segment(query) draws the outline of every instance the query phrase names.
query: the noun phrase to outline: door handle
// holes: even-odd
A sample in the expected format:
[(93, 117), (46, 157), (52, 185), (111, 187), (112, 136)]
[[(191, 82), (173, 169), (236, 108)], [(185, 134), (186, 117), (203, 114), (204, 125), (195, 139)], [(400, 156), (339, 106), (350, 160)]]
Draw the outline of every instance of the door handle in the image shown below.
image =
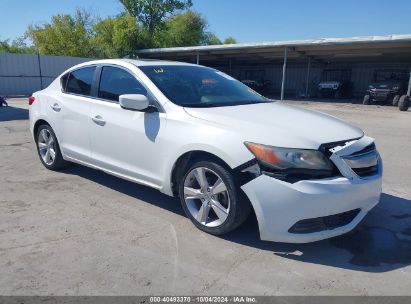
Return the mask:
[(96, 116), (91, 119), (97, 124), (101, 126), (104, 126), (106, 123), (106, 121), (99, 115)]
[(61, 108), (58, 103), (54, 103), (54, 104), (49, 106), (56, 112), (60, 112)]

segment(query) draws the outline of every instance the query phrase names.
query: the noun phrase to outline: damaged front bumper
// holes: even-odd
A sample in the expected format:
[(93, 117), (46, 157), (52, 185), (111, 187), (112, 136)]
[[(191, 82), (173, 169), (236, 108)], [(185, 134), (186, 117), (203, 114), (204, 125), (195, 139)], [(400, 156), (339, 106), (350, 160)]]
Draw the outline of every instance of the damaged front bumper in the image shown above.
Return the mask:
[[(269, 241), (300, 243), (310, 242), (328, 238), (343, 234), (353, 229), (378, 202), (381, 195), (382, 163), (378, 153), (373, 146), (373, 139), (366, 137), (356, 140), (350, 141), (330, 149), (330, 158), (342, 174), (341, 176), (330, 178), (314, 180), (306, 180), (290, 183), (273, 178), (263, 174), (258, 176), (241, 187), (248, 197), (253, 206), (258, 222), (261, 239)], [(375, 170), (364, 170), (372, 167)]]

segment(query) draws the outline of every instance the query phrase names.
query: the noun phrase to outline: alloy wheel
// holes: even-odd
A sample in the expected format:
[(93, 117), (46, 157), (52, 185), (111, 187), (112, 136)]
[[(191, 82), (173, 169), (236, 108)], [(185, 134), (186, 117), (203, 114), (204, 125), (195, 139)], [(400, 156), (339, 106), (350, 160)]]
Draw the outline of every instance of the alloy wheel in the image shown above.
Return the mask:
[(48, 129), (43, 129), (39, 132), (38, 139), (38, 147), (40, 155), (44, 163), (49, 166), (53, 164), (56, 157), (56, 153), (55, 142), (53, 137), (51, 133)]
[(221, 177), (213, 171), (204, 167), (198, 167), (191, 170), (186, 176), (184, 183), (184, 200), (188, 210), (194, 219), (201, 224), (207, 227), (216, 227), (222, 225), (228, 217), (230, 209), (230, 199), (227, 187)]

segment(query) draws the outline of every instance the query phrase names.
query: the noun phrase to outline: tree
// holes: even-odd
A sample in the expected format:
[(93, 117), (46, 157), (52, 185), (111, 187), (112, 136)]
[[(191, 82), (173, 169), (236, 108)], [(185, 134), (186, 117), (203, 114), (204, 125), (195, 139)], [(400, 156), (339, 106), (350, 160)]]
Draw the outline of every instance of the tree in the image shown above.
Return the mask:
[(21, 37), (14, 40), (10, 43), (9, 40), (0, 40), (0, 52), (18, 53), (22, 54), (26, 54), (35, 53), (36, 49), (32, 46), (28, 46), (26, 42), (24, 37)]
[(222, 43), (220, 39), (213, 33), (208, 32), (205, 34), (205, 38), (202, 44), (205, 45), (221, 45)]
[(154, 35), (155, 31), (159, 26), (163, 24), (164, 20), (178, 10), (182, 10), (190, 8), (192, 5), (192, 0), (120, 0), (124, 7), (127, 12), (132, 16), (138, 19), (147, 29), (151, 37)]
[(92, 43), (99, 57), (106, 58), (122, 58), (126, 56), (135, 57), (139, 49), (146, 48), (151, 46), (147, 32), (139, 26), (135, 18), (128, 15), (121, 15), (115, 18), (107, 18), (99, 21), (93, 26), (94, 36)]
[(77, 9), (74, 15), (59, 15), (53, 16), (51, 22), (40, 25), (33, 25), (28, 28), (27, 36), (30, 37), (34, 44), (41, 54), (50, 55), (74, 56), (85, 57), (96, 57), (98, 52), (95, 52), (91, 43), (91, 39), (93, 35), (92, 27), (94, 22), (90, 16), (90, 14), (84, 10)]
[(94, 47), (99, 54), (99, 57), (113, 58), (117, 56), (117, 46), (114, 42), (114, 35), (115, 30), (114, 28), (115, 24), (115, 20), (111, 18), (107, 18), (100, 21), (93, 26), (93, 30), (95, 31), (93, 42)]
[(13, 45), (17, 51), (26, 52), (37, 50), (44, 55), (55, 55), (100, 58), (136, 57), (139, 49), (157, 47), (170, 47), (204, 45), (223, 44), (216, 35), (207, 31), (208, 25), (207, 21), (200, 13), (190, 10), (182, 12), (177, 10), (188, 9), (192, 4), (191, 0), (120, 0), (123, 4), (127, 11), (117, 16), (101, 19), (91, 18), (91, 13), (78, 8), (72, 16), (67, 14), (53, 16), (50, 22), (38, 25), (30, 25), (25, 35), (32, 40), (33, 46), (24, 48), (24, 41), (16, 41), (11, 44), (7, 41), (0, 41), (0, 50), (9, 50)]
[(236, 39), (230, 36), (231, 37), (226, 38), (223, 43), (226, 44), (235, 44), (237, 43)]
[(206, 38), (205, 29), (207, 26), (207, 21), (198, 13), (190, 10), (184, 13), (176, 14), (166, 20), (163, 26), (157, 30), (153, 38), (153, 47), (172, 47), (191, 46), (203, 44)]
[(218, 45), (222, 43), (216, 35), (210, 32), (206, 31), (208, 24), (207, 20), (199, 13), (191, 10), (186, 11), (188, 12), (176, 14), (165, 20), (165, 21), (162, 27), (156, 30), (152, 40), (152, 47), (181, 47), (186, 46), (209, 45)]

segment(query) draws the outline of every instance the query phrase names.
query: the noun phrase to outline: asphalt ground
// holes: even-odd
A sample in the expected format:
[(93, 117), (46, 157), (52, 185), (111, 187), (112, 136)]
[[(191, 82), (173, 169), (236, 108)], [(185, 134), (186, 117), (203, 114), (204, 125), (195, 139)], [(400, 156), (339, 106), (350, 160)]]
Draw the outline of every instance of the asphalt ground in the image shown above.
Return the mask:
[(256, 219), (251, 217), (237, 230), (223, 237), (212, 236), (197, 230), (184, 215), (178, 200), (166, 196), (152, 189), (131, 183), (92, 169), (76, 165), (61, 172), (48, 171), (40, 163), (28, 129), (28, 108), (26, 100), (9, 100), (10, 108), (0, 108), (0, 295), (411, 295), (411, 113), (388, 107), (296, 101), (288, 102), (294, 105), (325, 112), (346, 120), (364, 129), (368, 135), (374, 137), (384, 162), (383, 194), (380, 203), (351, 234), (310, 244), (286, 244), (259, 241)]

